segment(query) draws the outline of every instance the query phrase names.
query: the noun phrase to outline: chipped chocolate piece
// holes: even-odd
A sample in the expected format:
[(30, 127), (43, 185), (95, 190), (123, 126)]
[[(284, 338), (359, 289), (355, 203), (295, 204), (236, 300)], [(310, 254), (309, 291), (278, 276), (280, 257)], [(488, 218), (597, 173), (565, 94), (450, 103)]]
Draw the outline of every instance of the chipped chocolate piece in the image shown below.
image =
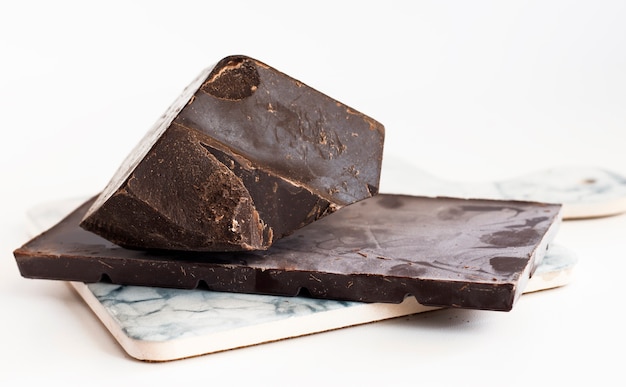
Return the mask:
[(205, 70), (181, 95), (130, 155), (82, 219), (80, 226), (126, 248), (195, 251), (231, 251), (264, 250), (277, 240), (342, 207), (377, 194), (381, 168), (384, 128), (380, 123), (256, 60), (242, 56), (231, 56), (220, 61), (214, 68)]
[(301, 229), (277, 242), (266, 251), (218, 253), (206, 252), (152, 252), (124, 249), (77, 226), (92, 201), (86, 203), (58, 224), (13, 252), (23, 277), (92, 282), (106, 280), (118, 284), (192, 289), (201, 286), (210, 290), (295, 296), (303, 291), (318, 298), (372, 302), (400, 303), (408, 295), (415, 296), (419, 304), (505, 311), (511, 309), (543, 256), (559, 225), (561, 213), (560, 205), (523, 202), (435, 198), (381, 194), (349, 206)]

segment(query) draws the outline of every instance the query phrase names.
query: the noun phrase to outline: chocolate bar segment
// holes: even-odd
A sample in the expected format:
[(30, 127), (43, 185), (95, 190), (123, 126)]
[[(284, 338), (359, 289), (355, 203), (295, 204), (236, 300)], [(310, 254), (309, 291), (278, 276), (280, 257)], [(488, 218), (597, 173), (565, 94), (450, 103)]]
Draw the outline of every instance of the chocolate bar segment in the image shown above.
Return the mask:
[(318, 298), (371, 302), (399, 303), (408, 295), (425, 305), (507, 311), (512, 308), (557, 230), (561, 217), (561, 205), (508, 201), (472, 200), (380, 194), (346, 207), (283, 238), (265, 251), (220, 253), (202, 252), (145, 251), (125, 249), (80, 228), (78, 224), (92, 202), (86, 203), (58, 224), (13, 252), (22, 276), (32, 278), (93, 282), (103, 279), (118, 284), (192, 289), (201, 286), (209, 290), (293, 296), (304, 292)]
[(282, 73), (254, 59), (243, 56), (230, 56), (203, 72), (181, 95), (128, 157), (80, 223), (82, 227), (126, 248), (196, 251), (241, 251), (266, 249), (277, 240), (314, 221), (345, 206), (378, 194), (385, 128), (374, 120)]

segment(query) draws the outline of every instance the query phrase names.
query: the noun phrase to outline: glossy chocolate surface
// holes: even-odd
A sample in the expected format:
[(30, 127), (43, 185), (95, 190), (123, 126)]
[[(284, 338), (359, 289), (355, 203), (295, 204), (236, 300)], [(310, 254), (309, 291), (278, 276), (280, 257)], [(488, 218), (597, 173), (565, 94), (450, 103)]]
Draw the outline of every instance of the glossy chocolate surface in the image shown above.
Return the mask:
[(384, 126), (372, 119), (251, 57), (230, 56), (203, 72), (181, 95), (128, 157), (81, 222), (82, 227), (124, 247), (146, 249), (151, 248), (196, 251), (231, 251), (264, 250), (277, 240), (310, 223), (344, 206), (372, 196), (378, 192), (384, 137)]
[(79, 227), (78, 223), (92, 202), (86, 203), (58, 224), (13, 252), (23, 277), (91, 282), (104, 280), (119, 284), (191, 289), (199, 287), (219, 291), (283, 295), (293, 296), (303, 292), (317, 298), (396, 303), (411, 295), (425, 305), (507, 311), (511, 309), (541, 259), (560, 222), (560, 205), (509, 201), (471, 200), (379, 194), (319, 220), (278, 241), (266, 251), (220, 253), (197, 252), (145, 251), (125, 249)]

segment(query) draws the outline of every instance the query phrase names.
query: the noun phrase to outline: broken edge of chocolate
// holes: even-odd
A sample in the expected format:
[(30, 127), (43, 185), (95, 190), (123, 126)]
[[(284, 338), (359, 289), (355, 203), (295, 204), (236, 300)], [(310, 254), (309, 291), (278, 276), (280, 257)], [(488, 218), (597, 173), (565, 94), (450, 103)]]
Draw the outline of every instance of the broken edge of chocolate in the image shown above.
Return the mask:
[(221, 60), (212, 68), (206, 69), (183, 92), (131, 153), (82, 219), (80, 226), (126, 248), (196, 251), (238, 251), (267, 249), (276, 240), (340, 208), (377, 194), (380, 177), (385, 127), (373, 119), (254, 59), (244, 56), (230, 56)]

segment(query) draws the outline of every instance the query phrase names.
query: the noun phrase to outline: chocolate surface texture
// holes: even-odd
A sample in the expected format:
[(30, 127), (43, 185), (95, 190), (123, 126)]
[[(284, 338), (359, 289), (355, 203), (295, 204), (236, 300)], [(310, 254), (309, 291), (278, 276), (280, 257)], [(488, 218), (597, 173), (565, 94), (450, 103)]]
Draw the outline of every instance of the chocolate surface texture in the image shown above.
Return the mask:
[(317, 298), (371, 302), (399, 303), (407, 296), (415, 296), (417, 301), (425, 305), (506, 311), (512, 308), (557, 230), (561, 217), (561, 205), (510, 201), (476, 200), (380, 194), (344, 208), (283, 238), (264, 251), (213, 253), (207, 252), (146, 251), (125, 249), (79, 227), (79, 222), (93, 202), (89, 201), (58, 224), (13, 252), (22, 276), (32, 278), (95, 282), (103, 280), (119, 284), (193, 289), (197, 287), (220, 291), (283, 295), (307, 294)]
[(385, 127), (376, 121), (282, 73), (254, 59), (243, 56), (230, 56), (204, 71), (181, 95), (135, 148), (82, 219), (80, 226), (126, 248), (196, 251), (230, 251), (263, 250), (282, 237), (342, 207), (378, 193)]

